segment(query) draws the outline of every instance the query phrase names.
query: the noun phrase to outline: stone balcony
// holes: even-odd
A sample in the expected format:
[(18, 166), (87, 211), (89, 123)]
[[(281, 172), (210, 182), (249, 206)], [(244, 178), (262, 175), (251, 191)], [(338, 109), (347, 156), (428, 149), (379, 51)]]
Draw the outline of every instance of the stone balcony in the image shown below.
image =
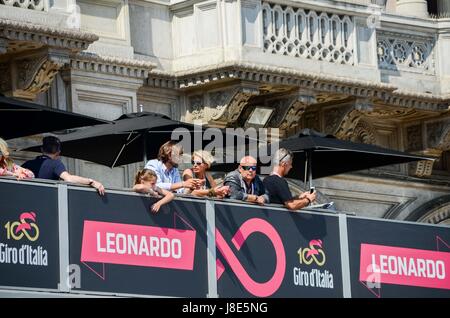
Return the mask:
[(351, 78), (357, 80), (391, 84), (401, 91), (408, 91), (436, 96), (446, 96), (450, 91), (448, 80), (450, 76), (450, 63), (445, 61), (445, 51), (450, 42), (446, 35), (450, 30), (450, 23), (444, 19), (437, 20), (403, 16), (388, 13), (381, 7), (368, 1), (342, 1), (337, 2), (321, 1), (274, 1), (244, 0), (239, 3), (231, 1), (220, 2), (212, 1), (184, 1), (170, 6), (173, 15), (172, 28), (173, 58), (170, 71), (184, 73), (210, 65), (217, 65), (223, 63), (240, 62), (285, 68), (309, 73)]

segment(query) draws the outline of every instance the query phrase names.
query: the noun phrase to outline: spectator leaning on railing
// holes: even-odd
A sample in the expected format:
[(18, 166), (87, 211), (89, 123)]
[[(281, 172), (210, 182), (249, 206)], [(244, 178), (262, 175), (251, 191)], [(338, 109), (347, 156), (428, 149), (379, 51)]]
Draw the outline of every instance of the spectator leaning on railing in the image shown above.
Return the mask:
[(193, 178), (201, 180), (204, 184), (202, 186), (194, 189), (185, 189), (185, 194), (191, 194), (195, 196), (203, 197), (205, 196), (222, 198), (228, 194), (229, 190), (229, 186), (218, 186), (213, 178), (207, 171), (211, 166), (214, 160), (213, 156), (207, 151), (203, 150), (196, 150), (192, 155), (192, 168), (184, 170), (183, 175), (183, 180), (185, 181)]
[(292, 152), (287, 149), (281, 148), (276, 151), (272, 159), (273, 167), (272, 174), (264, 179), (263, 183), (269, 193), (270, 201), (272, 203), (282, 204), (287, 208), (291, 210), (297, 210), (307, 206), (316, 199), (316, 193), (305, 192), (296, 197), (292, 196), (287, 182), (284, 178), (292, 168), (293, 156)]
[(257, 203), (262, 205), (269, 202), (269, 197), (263, 184), (259, 177), (256, 175), (257, 163), (256, 159), (250, 156), (246, 156), (241, 159), (239, 167), (237, 170), (231, 172), (225, 177), (224, 184), (225, 185), (230, 187), (230, 194), (226, 197), (233, 199)]
[(99, 182), (92, 179), (70, 174), (66, 169), (64, 165), (59, 158), (61, 151), (61, 145), (59, 139), (53, 136), (43, 137), (42, 154), (34, 159), (26, 162), (21, 166), (32, 171), (37, 178), (55, 180), (61, 179), (67, 182), (75, 183), (84, 185), (88, 185), (96, 189), (100, 195), (104, 195), (105, 191), (104, 186)]
[(146, 163), (145, 168), (153, 170), (157, 176), (157, 186), (162, 189), (179, 193), (183, 193), (184, 188), (193, 189), (200, 187), (202, 184), (201, 180), (193, 178), (182, 182), (178, 167), (178, 166), (181, 161), (183, 150), (181, 146), (175, 141), (168, 141), (159, 148), (158, 159), (151, 160)]
[(29, 170), (16, 165), (10, 157), (10, 152), (6, 141), (0, 138), (0, 176), (13, 176), (19, 179), (27, 179), (34, 178), (33, 172)]
[(166, 204), (174, 199), (174, 194), (167, 190), (162, 189), (156, 186), (157, 181), (157, 177), (156, 173), (152, 170), (148, 169), (142, 169), (136, 174), (133, 189), (135, 192), (144, 193), (154, 197), (163, 197), (158, 202), (154, 203), (151, 207), (152, 212), (157, 213), (162, 205)]

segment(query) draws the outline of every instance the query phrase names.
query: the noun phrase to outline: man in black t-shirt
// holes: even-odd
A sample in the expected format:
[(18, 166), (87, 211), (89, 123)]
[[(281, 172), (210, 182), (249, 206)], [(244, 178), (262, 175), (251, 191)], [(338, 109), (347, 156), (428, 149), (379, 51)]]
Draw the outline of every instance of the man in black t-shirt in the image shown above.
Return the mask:
[(274, 167), (271, 175), (267, 177), (263, 180), (264, 186), (269, 193), (269, 199), (271, 203), (283, 204), (287, 208), (291, 210), (297, 210), (309, 205), (310, 203), (314, 201), (316, 197), (315, 193), (305, 192), (294, 198), (291, 193), (287, 181), (282, 177), (286, 176), (292, 167), (293, 155), (291, 151), (287, 149), (281, 148), (276, 151), (272, 159)]

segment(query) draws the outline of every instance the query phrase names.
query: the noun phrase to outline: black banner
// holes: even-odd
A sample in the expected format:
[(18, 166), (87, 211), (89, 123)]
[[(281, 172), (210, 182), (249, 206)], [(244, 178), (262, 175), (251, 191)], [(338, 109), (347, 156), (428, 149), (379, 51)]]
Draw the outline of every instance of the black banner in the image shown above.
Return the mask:
[(229, 205), (221, 203), (216, 203), (216, 241), (218, 264), (218, 291), (219, 297), (342, 297), (342, 281), (339, 232), (339, 224), (337, 216), (281, 211), (266, 207)]
[(450, 297), (450, 228), (409, 223), (355, 218), (351, 217), (347, 218), (350, 260), (352, 297), (372, 297), (376, 298), (397, 297)]
[(57, 188), (53, 187), (4, 182), (0, 182), (0, 286), (6, 286), (40, 288), (57, 289), (59, 280), (59, 264)]
[(103, 198), (94, 192), (69, 189), (70, 263), (80, 265), (81, 275), (79, 290), (115, 293), (191, 297), (205, 297), (207, 293), (207, 268), (206, 253), (207, 249), (206, 232), (205, 201), (194, 201), (176, 200), (162, 207), (157, 214), (151, 213), (150, 208), (157, 199), (141, 196), (108, 193)]

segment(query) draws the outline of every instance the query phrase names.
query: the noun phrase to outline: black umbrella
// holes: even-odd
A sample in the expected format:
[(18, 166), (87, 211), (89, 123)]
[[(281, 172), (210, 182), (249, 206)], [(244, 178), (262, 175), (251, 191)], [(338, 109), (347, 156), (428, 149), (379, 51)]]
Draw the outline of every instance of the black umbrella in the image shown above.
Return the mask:
[(0, 137), (7, 139), (22, 137), (36, 134), (86, 126), (108, 123), (108, 121), (96, 119), (92, 117), (65, 111), (53, 109), (49, 107), (44, 106), (11, 98), (0, 96), (0, 116), (1, 120), (0, 131)]
[[(160, 145), (172, 139), (178, 141), (183, 145), (185, 149), (195, 150), (204, 146), (207, 141), (203, 141), (202, 134), (205, 128), (199, 126), (172, 120), (168, 117), (160, 114), (145, 112), (141, 112), (121, 116), (111, 124), (98, 125), (81, 129), (72, 133), (58, 136), (62, 145), (62, 155), (69, 157), (81, 159), (111, 167), (145, 161), (149, 158), (156, 158)], [(41, 145), (20, 149), (39, 152)], [(172, 133), (176, 129), (184, 129), (176, 133)], [(222, 134), (222, 130), (216, 130)], [(200, 140), (200, 144), (195, 142)]]
[(357, 143), (338, 139), (331, 135), (326, 135), (315, 131), (311, 129), (305, 129), (297, 134), (279, 142), (279, 147), (289, 149), (294, 153), (293, 167), (287, 177), (306, 180), (308, 179), (312, 187), (312, 179), (320, 178), (345, 173), (389, 165), (424, 160), (433, 160), (427, 157), (420, 156), (367, 144)]

